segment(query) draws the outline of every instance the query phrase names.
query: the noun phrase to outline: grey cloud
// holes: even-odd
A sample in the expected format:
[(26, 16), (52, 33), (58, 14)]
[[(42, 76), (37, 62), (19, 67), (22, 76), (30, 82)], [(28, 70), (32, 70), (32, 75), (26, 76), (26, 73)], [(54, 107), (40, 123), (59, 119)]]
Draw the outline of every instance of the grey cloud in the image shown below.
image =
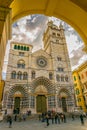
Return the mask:
[[(34, 50), (37, 49), (38, 49), (42, 48), (43, 44), (41, 43), (43, 42), (42, 39), (43, 34), (46, 27), (46, 24), (49, 19), (51, 20), (52, 19), (58, 26), (61, 21), (63, 25), (65, 30), (65, 35), (69, 37), (71, 36), (71, 35), (76, 37), (76, 41), (75, 41), (78, 47), (74, 49), (73, 47), (72, 52), (69, 53), (74, 55), (71, 59), (70, 57), (71, 65), (73, 66), (78, 64), (79, 63), (79, 59), (84, 55), (84, 52), (81, 51), (83, 46), (82, 40), (78, 34), (73, 28), (63, 21), (62, 21), (59, 19), (52, 17), (49, 18), (49, 17), (42, 15), (38, 15), (39, 14), (35, 15), (31, 15), (21, 19), (21, 20), (18, 21), (18, 24), (17, 22), (13, 24), (13, 30), (12, 34), (16, 37), (13, 39), (18, 41), (19, 39), (19, 37), (21, 37), (20, 42), (32, 43), (30, 44), (34, 45)], [(34, 37), (33, 36), (33, 40), (31, 40), (31, 36), (27, 36), (26, 33), (27, 32), (30, 31)], [(35, 34), (33, 33), (32, 32), (36, 30), (38, 27), (38, 31)], [(21, 24), (22, 26), (25, 30), (26, 31), (21, 31)], [(22, 23), (23, 21), (23, 25)]]
[(85, 52), (82, 51), (83, 46), (79, 48), (75, 51), (74, 49), (72, 52), (73, 56), (74, 55), (71, 59), (70, 57), (71, 66), (75, 66), (79, 64), (79, 60), (85, 55)]

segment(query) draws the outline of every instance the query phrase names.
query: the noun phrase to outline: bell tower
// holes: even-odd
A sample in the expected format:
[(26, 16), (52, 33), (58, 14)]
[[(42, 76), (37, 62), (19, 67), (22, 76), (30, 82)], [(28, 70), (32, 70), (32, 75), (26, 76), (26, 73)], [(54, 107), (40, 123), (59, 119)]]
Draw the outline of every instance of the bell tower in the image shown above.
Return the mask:
[(65, 72), (63, 73), (67, 72), (67, 73), (71, 72), (70, 62), (68, 53), (66, 41), (64, 31), (63, 25), (60, 23), (59, 27), (53, 24), (53, 21), (49, 21), (47, 24), (47, 28), (45, 33), (44, 34), (43, 40), (44, 42), (44, 48), (46, 52), (50, 55), (51, 55), (53, 62), (53, 67), (55, 68), (53, 68), (55, 71), (55, 77), (59, 72), (59, 75), (61, 71), (61, 73)]
[[(56, 92), (59, 98), (60, 97), (58, 100), (60, 99), (62, 103), (67, 104), (67, 100), (68, 100), (68, 104), (74, 104), (74, 100), (73, 100), (73, 81), (72, 81), (72, 73), (71, 72), (70, 60), (69, 60), (68, 50), (67, 49), (66, 39), (65, 39), (64, 28), (63, 28), (63, 25), (60, 23), (60, 25), (59, 26), (54, 25), (52, 21), (49, 21), (47, 24), (48, 25), (46, 31), (45, 30), (44, 37), (43, 37), (43, 41), (44, 41), (44, 49), (51, 57), (52, 59), (53, 72), (54, 72), (54, 81), (56, 83)], [(64, 108), (61, 108), (64, 109), (64, 111), (67, 111), (67, 108), (66, 107), (64, 107), (64, 105), (63, 106)], [(62, 102), (62, 99), (64, 99), (64, 102)], [(70, 96), (71, 98), (68, 98), (68, 96)], [(71, 95), (68, 95), (68, 93)], [(65, 95), (68, 95), (68, 96)], [(67, 106), (65, 105), (65, 106)], [(66, 93), (67, 93), (67, 94)], [(61, 99), (60, 99), (61, 98)], [(65, 103), (64, 103), (65, 102)], [(70, 109), (71, 109), (71, 108)]]

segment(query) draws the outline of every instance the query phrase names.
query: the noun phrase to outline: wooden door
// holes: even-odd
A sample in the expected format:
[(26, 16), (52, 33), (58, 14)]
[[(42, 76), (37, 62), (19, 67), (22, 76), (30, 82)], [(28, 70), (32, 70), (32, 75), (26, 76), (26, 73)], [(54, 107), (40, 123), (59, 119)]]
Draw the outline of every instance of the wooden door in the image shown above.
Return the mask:
[(46, 99), (45, 95), (38, 95), (36, 99), (36, 105), (37, 111), (38, 113), (47, 112), (47, 108)]

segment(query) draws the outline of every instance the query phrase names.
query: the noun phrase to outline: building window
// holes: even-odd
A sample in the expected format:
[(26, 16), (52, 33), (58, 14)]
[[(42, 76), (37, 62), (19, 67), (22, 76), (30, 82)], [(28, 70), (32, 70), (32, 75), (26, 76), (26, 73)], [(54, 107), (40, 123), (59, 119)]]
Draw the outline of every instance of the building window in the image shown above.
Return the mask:
[(79, 89), (77, 87), (76, 91), (76, 95), (79, 95), (80, 93)]
[(60, 81), (60, 76), (58, 75), (56, 75), (56, 80), (59, 81)]
[(18, 46), (18, 50), (20, 50), (21, 49), (19, 45)]
[(24, 51), (26, 51), (27, 50), (25, 45), (24, 47)]
[(17, 45), (14, 45), (14, 49), (17, 49)]
[(60, 36), (59, 32), (58, 34), (57, 32), (57, 36)]
[(33, 96), (29, 96), (29, 98), (30, 108), (34, 108), (35, 106), (35, 97)]
[(55, 36), (56, 36), (56, 33), (53, 32), (52, 35)]
[(81, 102), (81, 98), (78, 98), (78, 102)]
[(25, 68), (25, 64), (24, 60), (19, 60), (17, 64), (17, 67), (20, 68)]
[(21, 46), (21, 50), (23, 50), (23, 46)]
[(32, 71), (32, 79), (35, 79), (35, 71)]
[(78, 77), (80, 81), (80, 76), (78, 76)]
[(81, 75), (82, 79), (84, 79), (84, 75), (83, 74)]
[(59, 68), (56, 69), (60, 72), (63, 72), (64, 70), (64, 69), (59, 67)]
[(77, 87), (77, 83), (75, 83), (74, 86)]
[(24, 56), (24, 52), (19, 52), (19, 56)]
[(76, 77), (74, 75), (74, 81), (76, 81)]
[(27, 72), (24, 72), (23, 75), (23, 80), (27, 80), (28, 79), (28, 75)]
[(64, 76), (62, 75), (61, 77), (61, 81), (64, 82)]
[(29, 51), (29, 47), (17, 45), (14, 45), (14, 49), (22, 50), (25, 51)]
[(20, 79), (21, 81), (22, 77), (22, 72), (19, 71), (17, 74), (17, 79)]
[(63, 59), (61, 57), (57, 57), (57, 60), (60, 61)]
[(16, 72), (14, 70), (11, 74), (11, 79), (16, 79)]
[(49, 79), (52, 80), (53, 78), (53, 74), (51, 73), (49, 73)]
[(65, 76), (65, 81), (68, 82), (69, 81), (68, 76)]
[(48, 108), (54, 108), (56, 105), (55, 96), (49, 96), (48, 99)]
[(27, 47), (27, 51), (29, 51), (29, 47)]

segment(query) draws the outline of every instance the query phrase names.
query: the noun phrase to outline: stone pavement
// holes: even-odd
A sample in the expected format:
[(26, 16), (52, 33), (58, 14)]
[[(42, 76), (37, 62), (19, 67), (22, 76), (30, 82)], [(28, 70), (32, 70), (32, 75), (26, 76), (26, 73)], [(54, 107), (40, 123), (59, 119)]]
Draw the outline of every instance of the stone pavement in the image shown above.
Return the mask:
[(8, 127), (8, 123), (6, 122), (0, 122), (0, 130), (6, 130), (10, 129), (15, 130), (46, 130), (44, 129), (51, 130), (87, 130), (87, 119), (85, 119), (85, 124), (83, 125), (82, 126), (79, 119), (75, 119), (73, 122), (70, 118), (69, 120), (68, 118), (67, 123), (56, 124), (52, 124), (50, 120), (50, 125), (47, 127), (45, 122), (42, 122), (38, 120), (30, 120), (18, 122), (14, 122), (13, 120), (12, 128), (10, 128)]

